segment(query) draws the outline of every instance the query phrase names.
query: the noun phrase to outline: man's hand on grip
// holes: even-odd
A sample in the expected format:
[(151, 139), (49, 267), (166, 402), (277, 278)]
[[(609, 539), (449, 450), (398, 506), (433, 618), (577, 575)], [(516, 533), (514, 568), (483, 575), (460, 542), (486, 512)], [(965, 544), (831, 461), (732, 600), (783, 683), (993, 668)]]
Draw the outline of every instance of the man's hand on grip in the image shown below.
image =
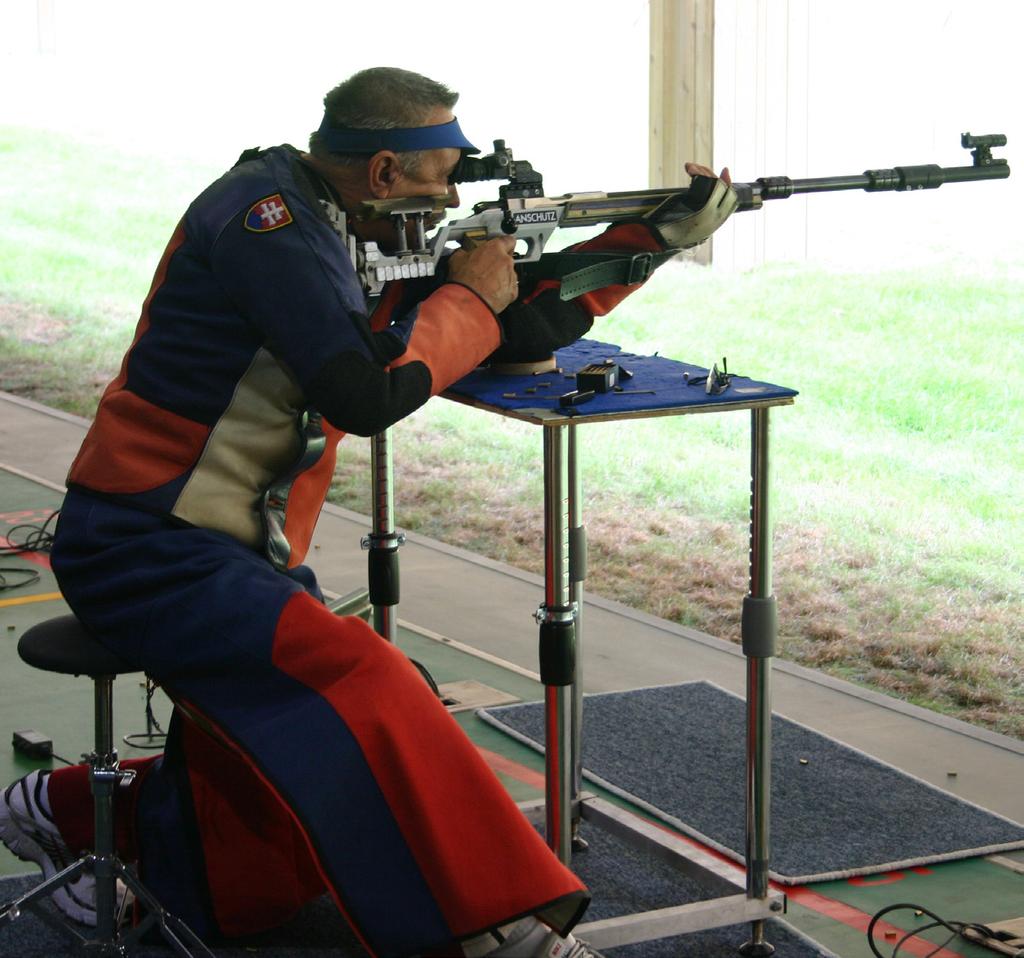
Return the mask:
[(448, 280), (469, 287), (481, 297), (497, 315), (516, 299), (518, 292), (518, 280), (512, 254), (516, 240), (512, 237), (498, 237), (478, 244), (469, 249), (460, 249), (450, 256), (448, 266)]

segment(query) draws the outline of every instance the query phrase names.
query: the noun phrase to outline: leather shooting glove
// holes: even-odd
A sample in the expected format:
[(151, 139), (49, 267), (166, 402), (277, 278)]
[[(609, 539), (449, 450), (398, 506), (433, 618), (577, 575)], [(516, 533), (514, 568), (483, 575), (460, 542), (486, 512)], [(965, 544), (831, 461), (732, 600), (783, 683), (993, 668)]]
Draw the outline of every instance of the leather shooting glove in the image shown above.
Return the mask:
[(671, 196), (645, 218), (655, 229), (667, 247), (679, 249), (691, 248), (705, 241), (727, 220), (738, 204), (737, 193), (721, 178), (695, 175), (688, 190)]

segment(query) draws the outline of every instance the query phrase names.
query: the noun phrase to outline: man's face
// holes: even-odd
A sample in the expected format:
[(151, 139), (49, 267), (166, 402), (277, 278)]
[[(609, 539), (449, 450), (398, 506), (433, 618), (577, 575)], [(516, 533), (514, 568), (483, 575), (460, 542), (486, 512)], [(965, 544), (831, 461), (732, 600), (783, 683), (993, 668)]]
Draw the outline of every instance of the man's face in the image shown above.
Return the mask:
[[(401, 173), (389, 198), (393, 199), (420, 196), (447, 196), (444, 208), (457, 208), (460, 202), (456, 185), (449, 183), (449, 177), (460, 159), (461, 154), (459, 150), (452, 148), (444, 148), (426, 152), (419, 167), (411, 174)], [(434, 229), (444, 218), (444, 213), (431, 213), (426, 220), (426, 230)]]
[[(410, 172), (400, 171), (388, 190), (386, 198), (391, 199), (424, 196), (447, 196), (444, 208), (456, 208), (460, 202), (457, 188), (448, 181), (461, 156), (461, 152), (455, 148), (440, 148), (425, 151), (416, 169)], [(393, 229), (389, 223), (373, 222), (361, 224), (360, 233), (367, 239), (376, 238), (382, 247), (388, 249), (396, 246)], [(428, 117), (425, 126), (450, 122), (454, 117), (450, 110), (438, 107)], [(429, 231), (437, 226), (444, 218), (444, 213), (432, 213), (425, 219), (425, 229)], [(415, 226), (411, 221), (407, 227), (409, 244), (415, 244)]]

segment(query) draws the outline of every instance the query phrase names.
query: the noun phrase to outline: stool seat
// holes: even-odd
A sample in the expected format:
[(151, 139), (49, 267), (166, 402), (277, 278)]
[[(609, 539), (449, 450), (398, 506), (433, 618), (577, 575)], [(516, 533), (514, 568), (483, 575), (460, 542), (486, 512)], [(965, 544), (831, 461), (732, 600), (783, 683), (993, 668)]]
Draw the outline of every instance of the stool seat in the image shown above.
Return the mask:
[(109, 676), (141, 671), (138, 667), (127, 662), (104, 647), (88, 632), (76, 616), (70, 614), (51, 619), (30, 627), (21, 637), (18, 643), (18, 655), (29, 665), (42, 670), (70, 675)]

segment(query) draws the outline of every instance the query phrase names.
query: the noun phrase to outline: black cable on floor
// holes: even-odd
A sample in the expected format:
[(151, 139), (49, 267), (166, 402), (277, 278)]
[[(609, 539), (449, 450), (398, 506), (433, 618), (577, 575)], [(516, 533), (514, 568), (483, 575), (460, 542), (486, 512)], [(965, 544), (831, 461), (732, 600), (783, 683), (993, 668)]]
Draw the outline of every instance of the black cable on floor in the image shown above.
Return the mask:
[[(996, 937), (994, 931), (983, 924), (948, 920), (944, 919), (922, 906), (910, 903), (897, 903), (882, 909), (873, 916), (866, 931), (869, 946), (875, 958), (899, 958), (901, 948), (909, 940), (923, 932), (938, 927), (943, 927), (952, 933), (948, 938), (922, 958), (929, 958), (939, 953), (951, 942), (958, 937), (970, 941), (963, 933), (966, 928), (978, 932), (986, 937)], [(876, 925), (886, 915), (897, 910), (911, 910), (917, 915), (927, 915), (932, 921), (904, 934), (895, 944), (890, 955), (884, 955), (875, 945), (874, 932)]]
[[(39, 525), (24, 523), (13, 526), (7, 533), (7, 545), (0, 546), (0, 555), (14, 555), (30, 552), (50, 551), (53, 540), (53, 532), (50, 525), (55, 522), (61, 510), (56, 510), (48, 516), (43, 523)], [(28, 530), (21, 542), (16, 537), (16, 533), (22, 530)]]
[[(0, 567), (0, 591), (10, 589), (21, 587), (33, 584), (39, 581), (40, 575), (36, 570), (13, 567)], [(11, 576), (20, 577), (24, 577), (13, 581), (9, 580)]]

